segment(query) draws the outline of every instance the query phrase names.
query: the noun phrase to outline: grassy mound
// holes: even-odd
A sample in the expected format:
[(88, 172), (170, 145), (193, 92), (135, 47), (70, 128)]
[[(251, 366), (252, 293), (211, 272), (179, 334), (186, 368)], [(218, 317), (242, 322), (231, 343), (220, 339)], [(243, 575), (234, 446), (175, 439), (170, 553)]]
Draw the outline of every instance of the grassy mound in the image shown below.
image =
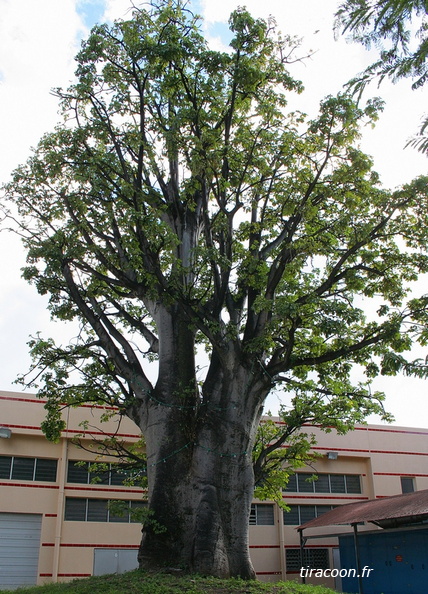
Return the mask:
[[(206, 578), (198, 576), (184, 575), (169, 572), (142, 572), (137, 570), (119, 575), (109, 575), (76, 580), (68, 583), (44, 585), (14, 590), (14, 594), (21, 592), (27, 594), (125, 594), (277, 594), (333, 594), (332, 590), (319, 586), (302, 585), (291, 581), (287, 582), (265, 583), (255, 581), (251, 582), (233, 579), (229, 580), (222, 580), (215, 578)], [(3, 591), (4, 593), (13, 591)]]

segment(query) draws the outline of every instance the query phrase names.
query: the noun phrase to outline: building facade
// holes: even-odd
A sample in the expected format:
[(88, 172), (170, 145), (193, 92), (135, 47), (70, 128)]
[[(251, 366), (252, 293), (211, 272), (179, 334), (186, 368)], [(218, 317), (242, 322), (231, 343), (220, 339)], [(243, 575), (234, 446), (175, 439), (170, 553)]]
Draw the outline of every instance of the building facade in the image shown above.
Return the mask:
[[(143, 504), (144, 491), (140, 488), (124, 486), (114, 466), (93, 485), (90, 463), (98, 456), (77, 446), (74, 442), (77, 435), (88, 446), (92, 439), (111, 432), (131, 444), (139, 439), (135, 426), (129, 419), (113, 417), (106, 423), (100, 423), (100, 418), (106, 411), (101, 407), (84, 406), (65, 411), (66, 428), (59, 442), (55, 444), (47, 441), (39, 428), (46, 413), (42, 402), (33, 395), (0, 391), (0, 577), (0, 589), (29, 584), (63, 581), (96, 574), (120, 572), (135, 567), (141, 528), (131, 512)], [(359, 427), (344, 436), (319, 431), (316, 427), (307, 427), (307, 432), (316, 434), (318, 459), (311, 468), (302, 469), (289, 483), (283, 495), (290, 511), (283, 511), (276, 503), (253, 501), (250, 519), (250, 547), (252, 560), (259, 579), (270, 581), (281, 579), (300, 579), (300, 550), (297, 526), (339, 505), (428, 488), (428, 429), (368, 425)], [(339, 566), (337, 537), (312, 539), (305, 548), (305, 567), (330, 568)], [(125, 507), (124, 515), (116, 514), (108, 505), (109, 500), (122, 500)], [(341, 587), (331, 578), (320, 580), (327, 585)], [(343, 533), (343, 528), (335, 527), (330, 532)], [(316, 578), (307, 581), (321, 582)]]

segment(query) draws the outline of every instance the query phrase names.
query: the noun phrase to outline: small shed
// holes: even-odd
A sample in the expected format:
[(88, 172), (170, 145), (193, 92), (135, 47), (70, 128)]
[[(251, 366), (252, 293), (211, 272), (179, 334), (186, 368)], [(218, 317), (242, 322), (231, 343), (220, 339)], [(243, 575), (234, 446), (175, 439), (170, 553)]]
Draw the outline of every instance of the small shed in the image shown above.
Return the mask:
[[(422, 594), (428, 591), (428, 490), (415, 492), (340, 506), (298, 527), (301, 537), (302, 552), (307, 539), (315, 537), (307, 534), (308, 529), (337, 525), (351, 525), (352, 533), (336, 534), (324, 534), (323, 536), (338, 536), (341, 568), (337, 568), (342, 582), (342, 590), (349, 593), (368, 594)], [(382, 529), (371, 531), (361, 525), (370, 523)]]

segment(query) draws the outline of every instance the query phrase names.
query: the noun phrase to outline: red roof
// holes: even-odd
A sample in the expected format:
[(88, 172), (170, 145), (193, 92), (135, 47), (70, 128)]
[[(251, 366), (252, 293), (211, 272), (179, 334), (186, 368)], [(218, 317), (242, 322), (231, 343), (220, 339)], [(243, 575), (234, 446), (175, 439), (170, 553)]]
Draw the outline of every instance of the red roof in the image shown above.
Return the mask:
[(326, 513), (298, 527), (299, 530), (315, 527), (325, 526), (339, 524), (356, 524), (362, 522), (370, 522), (377, 523), (383, 520), (412, 519), (423, 519), (423, 516), (428, 516), (428, 489), (411, 493), (378, 499), (341, 505)]

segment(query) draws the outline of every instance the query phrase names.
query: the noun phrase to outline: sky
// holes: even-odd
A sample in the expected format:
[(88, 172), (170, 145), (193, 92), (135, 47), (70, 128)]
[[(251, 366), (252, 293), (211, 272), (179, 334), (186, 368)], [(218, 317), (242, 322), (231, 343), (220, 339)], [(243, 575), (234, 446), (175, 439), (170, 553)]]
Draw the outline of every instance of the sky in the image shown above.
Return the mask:
[[(50, 90), (59, 87), (67, 87), (72, 80), (75, 66), (73, 59), (82, 41), (95, 23), (128, 17), (132, 7), (129, 0), (6, 0), (0, 0), (0, 185), (8, 180), (14, 168), (25, 161), (43, 134), (52, 130), (59, 121), (57, 101)], [(327, 95), (337, 93), (349, 79), (374, 60), (376, 54), (341, 38), (335, 39), (333, 31), (333, 16), (339, 0), (246, 0), (190, 0), (189, 8), (204, 17), (204, 32), (213, 49), (222, 49), (228, 38), (227, 20), (231, 11), (239, 5), (245, 5), (254, 16), (262, 17), (275, 16), (278, 28), (284, 33), (302, 38), (302, 56), (314, 51), (311, 58), (290, 65), (290, 73), (304, 82), (305, 93), (290, 99), (290, 107), (315, 115), (320, 100)], [(26, 372), (30, 365), (27, 343), (30, 337), (38, 332), (64, 342), (72, 336), (73, 330), (50, 320), (46, 308), (47, 300), (21, 279), (20, 270), (25, 263), (25, 254), (18, 237), (3, 231), (0, 235), (0, 390), (22, 390), (14, 382), (17, 376)], [(380, 95), (387, 103), (377, 127), (363, 130), (361, 148), (374, 157), (375, 167), (386, 187), (394, 188), (418, 175), (427, 173), (428, 159), (411, 149), (403, 149), (408, 138), (417, 131), (426, 108), (428, 87), (412, 92), (409, 81), (402, 81), (396, 85), (386, 82), (378, 89), (375, 84), (366, 92), (366, 97)], [(394, 415), (398, 425), (428, 428), (427, 381), (411, 378), (378, 378), (373, 387), (386, 393), (386, 409)], [(275, 412), (281, 395), (275, 392), (269, 399), (268, 408)], [(426, 352), (418, 352), (418, 356), (425, 356)]]

